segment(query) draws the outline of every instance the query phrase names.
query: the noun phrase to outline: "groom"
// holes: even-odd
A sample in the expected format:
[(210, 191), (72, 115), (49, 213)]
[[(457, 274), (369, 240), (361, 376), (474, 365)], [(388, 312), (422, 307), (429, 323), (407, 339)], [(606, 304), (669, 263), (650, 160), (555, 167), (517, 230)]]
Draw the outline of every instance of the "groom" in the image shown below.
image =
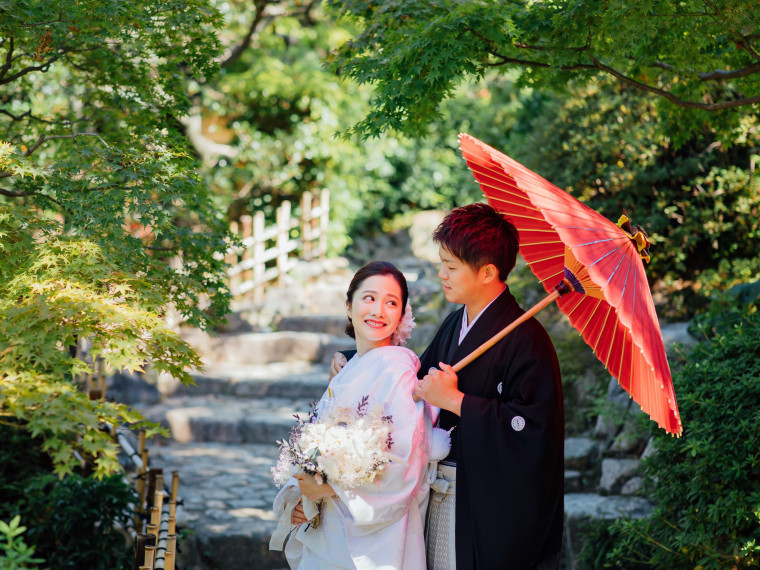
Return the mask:
[[(504, 283), (515, 264), (518, 247), (518, 230), (501, 214), (487, 204), (474, 204), (453, 210), (433, 233), (441, 259), (439, 274), (446, 299), (463, 307), (448, 316), (421, 357), (420, 375), (424, 375), (415, 389), (415, 394), (441, 409), (438, 428), (453, 429), (450, 455), (440, 464), (439, 477), (450, 482), (432, 486), (447, 493), (432, 492), (428, 522), (428, 566), (434, 570), (449, 570), (455, 557), (457, 570), (536, 569), (557, 569), (562, 541), (564, 460), (564, 427), (561, 379), (555, 351), (546, 332), (534, 318), (529, 319), (457, 374), (451, 367), (524, 313)], [(337, 354), (333, 361), (333, 372), (342, 360)], [(447, 501), (452, 501), (455, 507), (446, 509)]]

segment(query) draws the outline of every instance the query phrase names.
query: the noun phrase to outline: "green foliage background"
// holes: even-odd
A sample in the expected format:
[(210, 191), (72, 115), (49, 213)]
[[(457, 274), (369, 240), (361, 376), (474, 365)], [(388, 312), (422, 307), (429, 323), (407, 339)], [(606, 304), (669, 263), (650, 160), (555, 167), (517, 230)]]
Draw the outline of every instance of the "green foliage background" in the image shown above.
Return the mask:
[[(658, 297), (665, 316), (685, 318), (703, 308), (712, 290), (759, 278), (758, 220), (760, 193), (755, 172), (760, 134), (757, 118), (760, 66), (756, 43), (760, 14), (751, 2), (669, 2), (662, 0), (632, 3), (567, 2), (563, 3), (512, 2), (508, 3), (402, 0), (384, 3), (355, 0), (328, 3), (338, 14), (359, 26), (359, 31), (330, 55), (330, 68), (360, 85), (375, 87), (370, 111), (348, 131), (369, 138), (391, 131), (435, 138), (439, 126), (465, 131), (513, 157), (615, 221), (624, 207), (647, 229), (654, 244), (655, 261), (649, 267), (652, 286), (668, 297)], [(476, 109), (488, 107), (488, 113), (478, 114)]]
[[(483, 199), (458, 151), (457, 134), (464, 131), (505, 152), (615, 221), (624, 208), (650, 233), (653, 257), (648, 273), (661, 316), (683, 319), (706, 312), (709, 299), (738, 284), (760, 280), (760, 184), (755, 172), (760, 155), (758, 31), (760, 14), (753, 1), (600, 3), (582, 0), (560, 3), (393, 0), (331, 2), (214, 0), (121, 2), (114, 0), (0, 2), (0, 424), (34, 440), (48, 470), (68, 485), (90, 484), (120, 471), (110, 428), (120, 425), (157, 431), (129, 406), (88, 399), (79, 391), (74, 378), (92, 371), (92, 364), (71, 357), (72, 346), (86, 339), (92, 356), (111, 370), (159, 370), (189, 383), (188, 369), (201, 364), (197, 356), (165, 322), (175, 311), (192, 326), (213, 328), (230, 308), (223, 258), (229, 244), (228, 223), (260, 210), (272, 221), (278, 204), (326, 187), (331, 193), (330, 249), (332, 254), (350, 253), (354, 240), (401, 226), (418, 210), (451, 208)], [(588, 382), (587, 395), (604, 393), (604, 379), (578, 358), (565, 365), (566, 386)], [(582, 399), (573, 404), (573, 425), (587, 426), (593, 410)], [(688, 403), (701, 388), (686, 381), (675, 390)], [(711, 520), (733, 525), (730, 512), (705, 509)], [(579, 346), (564, 338), (557, 344), (561, 354), (574, 355)], [(722, 544), (704, 543), (725, 553), (738, 544), (724, 537)], [(705, 551), (687, 560), (700, 565), (711, 556)], [(750, 334), (751, 323), (724, 335)], [(515, 281), (531, 282), (530, 273), (516, 273)], [(749, 424), (760, 432), (760, 421), (750, 414)]]
[[(333, 22), (317, 9), (303, 16), (296, 4), (280, 3), (291, 10), (258, 33), (255, 42), (235, 61), (223, 66), (219, 75), (199, 93), (199, 111), (204, 117), (204, 135), (225, 145), (228, 155), (212, 157), (205, 161), (201, 171), (231, 220), (262, 210), (274, 222), (274, 209), (287, 199), (297, 208), (303, 193), (328, 188), (331, 194), (330, 249), (338, 254), (351, 245), (351, 235), (370, 235), (383, 230), (385, 222), (413, 211), (435, 208), (446, 209), (476, 200), (480, 193), (456, 152), (458, 131), (451, 124), (441, 125), (429, 139), (386, 137), (365, 140), (338, 137), (366, 114), (372, 94), (370, 89), (342, 81), (324, 67), (324, 59), (353, 33), (356, 27), (346, 22)], [(230, 26), (220, 35), (229, 52), (250, 22), (250, 13), (242, 3), (225, 3), (223, 9)]]
[(758, 279), (760, 275), (760, 217), (760, 182), (753, 172), (760, 157), (757, 152), (759, 126), (755, 113), (749, 113), (742, 122), (744, 130), (731, 145), (719, 143), (718, 126), (712, 125), (677, 148), (654, 101), (628, 88), (609, 82), (574, 87), (568, 96), (561, 97), (532, 92), (516, 121), (505, 147), (515, 149), (514, 157), (612, 220), (616, 220), (623, 210), (646, 229), (652, 243), (653, 260), (647, 268), (652, 288), (668, 296), (660, 303), (663, 316), (674, 318), (690, 317), (705, 307), (710, 296), (717, 290)]

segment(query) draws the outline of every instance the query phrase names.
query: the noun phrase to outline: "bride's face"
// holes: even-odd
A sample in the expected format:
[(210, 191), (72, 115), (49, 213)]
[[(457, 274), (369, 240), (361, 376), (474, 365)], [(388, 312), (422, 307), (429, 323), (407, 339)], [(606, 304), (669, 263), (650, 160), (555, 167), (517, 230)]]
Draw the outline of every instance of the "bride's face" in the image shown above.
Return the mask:
[(390, 344), (392, 334), (396, 329), (402, 317), (402, 296), (401, 287), (392, 275), (373, 275), (360, 283), (355, 292), (351, 303), (348, 307), (348, 313), (353, 323), (357, 344), (364, 343), (367, 349)]

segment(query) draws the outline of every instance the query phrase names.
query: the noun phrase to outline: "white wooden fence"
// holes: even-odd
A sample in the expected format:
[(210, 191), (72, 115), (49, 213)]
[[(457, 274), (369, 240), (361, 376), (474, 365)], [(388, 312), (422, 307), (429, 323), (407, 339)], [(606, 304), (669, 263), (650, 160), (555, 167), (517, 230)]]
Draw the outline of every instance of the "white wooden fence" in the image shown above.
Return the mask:
[(276, 224), (266, 227), (263, 211), (256, 212), (254, 216), (241, 216), (239, 224), (233, 221), (230, 229), (241, 237), (243, 248), (229, 252), (227, 260), (230, 265), (228, 273), (230, 288), (233, 297), (251, 296), (254, 301), (260, 301), (268, 283), (280, 280), (296, 263), (297, 259), (309, 260), (324, 259), (327, 247), (327, 230), (329, 219), (329, 190), (322, 190), (318, 196), (306, 191), (301, 199), (301, 218), (293, 218), (291, 203), (285, 200), (276, 211)]

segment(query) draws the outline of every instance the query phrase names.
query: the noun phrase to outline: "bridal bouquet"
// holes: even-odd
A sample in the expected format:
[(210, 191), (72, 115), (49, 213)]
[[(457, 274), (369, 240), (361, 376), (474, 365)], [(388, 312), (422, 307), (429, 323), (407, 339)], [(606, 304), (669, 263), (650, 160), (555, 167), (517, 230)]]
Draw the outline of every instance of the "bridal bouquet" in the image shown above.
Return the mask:
[(387, 453), (393, 445), (390, 429), (393, 417), (384, 415), (381, 404), (369, 406), (368, 397), (364, 396), (355, 408), (333, 406), (327, 405), (319, 414), (314, 407), (306, 419), (298, 418), (298, 423), (292, 430), (288, 440), (278, 441), (280, 445), (280, 455), (276, 465), (272, 469), (275, 483), (278, 487), (287, 482), (290, 477), (302, 471), (314, 475), (318, 482), (331, 482), (345, 488), (351, 488), (371, 482), (389, 460)]

